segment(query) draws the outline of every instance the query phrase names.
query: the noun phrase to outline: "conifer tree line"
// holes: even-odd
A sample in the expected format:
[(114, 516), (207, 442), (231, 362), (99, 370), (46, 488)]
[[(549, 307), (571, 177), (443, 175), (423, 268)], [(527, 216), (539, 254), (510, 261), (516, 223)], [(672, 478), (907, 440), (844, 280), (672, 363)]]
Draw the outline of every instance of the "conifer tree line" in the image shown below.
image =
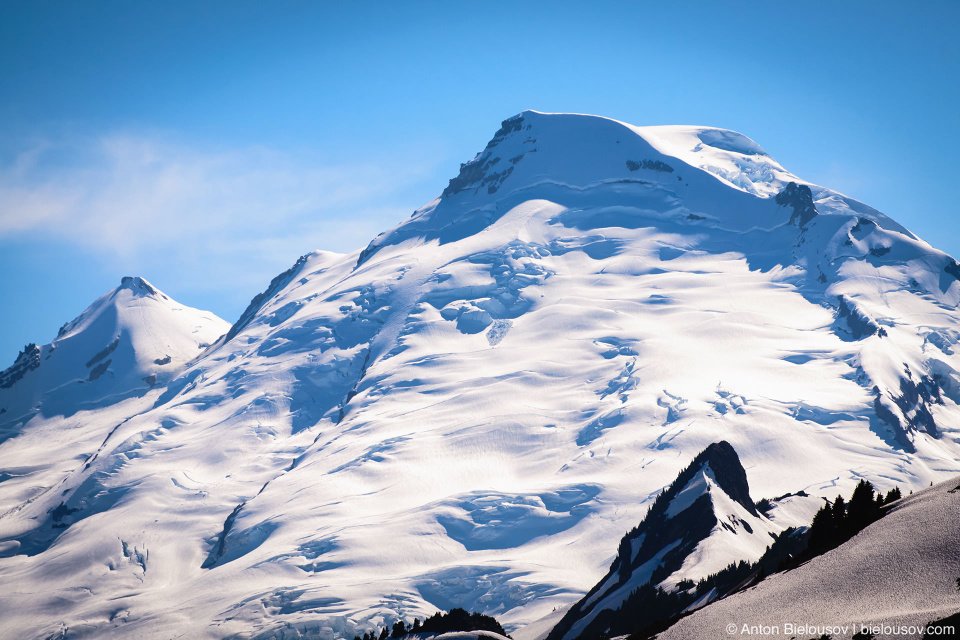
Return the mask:
[(845, 502), (842, 496), (838, 495), (832, 504), (825, 504), (814, 516), (809, 532), (808, 553), (813, 556), (818, 555), (838, 546), (882, 516), (881, 507), (902, 497), (899, 487), (890, 490), (885, 497), (881, 492), (876, 492), (870, 483), (861, 479), (854, 490), (849, 503)]
[(403, 620), (399, 620), (390, 627), (384, 626), (378, 635), (375, 631), (368, 631), (362, 636), (356, 635), (353, 640), (385, 640), (402, 638), (407, 635), (422, 634), (437, 634), (458, 631), (489, 631), (506, 637), (506, 632), (495, 618), (481, 613), (471, 613), (461, 608), (455, 608), (446, 613), (439, 612), (425, 619), (422, 624), (418, 618), (414, 618), (413, 623), (408, 627)]

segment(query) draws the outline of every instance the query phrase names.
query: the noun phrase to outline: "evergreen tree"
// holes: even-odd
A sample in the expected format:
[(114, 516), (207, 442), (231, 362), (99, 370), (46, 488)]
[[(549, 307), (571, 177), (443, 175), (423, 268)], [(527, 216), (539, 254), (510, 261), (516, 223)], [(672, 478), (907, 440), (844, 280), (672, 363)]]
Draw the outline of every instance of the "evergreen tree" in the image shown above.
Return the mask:
[(387, 627), (384, 627), (379, 637), (379, 640), (387, 640), (389, 637), (389, 631)]
[(480, 630), (491, 631), (500, 635), (506, 635), (506, 631), (502, 627), (497, 620), (492, 617), (478, 613), (469, 613), (461, 608), (453, 608), (447, 613), (438, 612), (424, 621), (419, 629), (423, 633), (444, 633), (454, 631), (475, 631)]
[(847, 520), (845, 524), (846, 535), (852, 535), (865, 527), (877, 518), (878, 510), (874, 498), (874, 490), (870, 483), (865, 480), (860, 480), (853, 492), (847, 511)]
[(814, 517), (810, 527), (809, 548), (813, 551), (817, 552), (829, 548), (835, 537), (836, 528), (833, 516), (833, 511), (830, 504), (824, 504)]
[(901, 498), (902, 496), (899, 487), (894, 487), (896, 488), (890, 490), (887, 494), (885, 499), (885, 503), (888, 504), (893, 501)]
[(396, 639), (401, 637), (406, 634), (406, 629), (405, 624), (403, 620), (399, 620), (393, 625), (392, 632), (392, 637)]
[(832, 506), (832, 514), (834, 523), (838, 526), (841, 526), (845, 519), (846, 515), (846, 505), (842, 496), (838, 495)]
[(632, 552), (632, 546), (628, 537), (624, 536), (621, 540), (618, 550), (619, 567), (618, 572), (620, 582), (623, 583), (628, 580), (632, 572), (631, 568)]
[(415, 633), (420, 630), (421, 626), (421, 624), (419, 618), (415, 618), (412, 625), (411, 632)]

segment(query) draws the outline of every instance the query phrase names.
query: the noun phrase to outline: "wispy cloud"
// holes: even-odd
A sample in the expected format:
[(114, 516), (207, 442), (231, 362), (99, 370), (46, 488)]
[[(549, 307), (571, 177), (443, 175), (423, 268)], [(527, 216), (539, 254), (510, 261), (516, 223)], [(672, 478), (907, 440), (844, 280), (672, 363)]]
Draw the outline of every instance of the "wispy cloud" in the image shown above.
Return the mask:
[(209, 150), (171, 141), (161, 136), (118, 134), (92, 138), (37, 142), (18, 151), (0, 169), (0, 241), (27, 238), (72, 244), (121, 269), (152, 272), (160, 262), (175, 280), (198, 275), (231, 279), (229, 286), (246, 289), (283, 265), (294, 262), (299, 252), (314, 249), (349, 251), (363, 246), (376, 234), (404, 218), (423, 198), (422, 193), (435, 168), (414, 157), (377, 157), (376, 162), (333, 165), (310, 157), (259, 147)]

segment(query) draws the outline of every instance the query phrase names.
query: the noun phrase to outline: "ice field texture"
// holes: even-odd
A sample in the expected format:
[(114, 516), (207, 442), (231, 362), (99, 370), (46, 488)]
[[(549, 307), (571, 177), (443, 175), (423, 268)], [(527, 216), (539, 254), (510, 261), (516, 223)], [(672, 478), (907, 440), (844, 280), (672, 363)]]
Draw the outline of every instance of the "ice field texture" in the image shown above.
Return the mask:
[[(753, 501), (803, 491), (814, 497), (848, 496), (862, 477), (882, 491), (918, 489), (960, 474), (960, 316), (960, 264), (871, 207), (793, 175), (741, 133), (703, 127), (636, 127), (597, 116), (526, 112), (505, 121), (481, 153), (463, 165), (440, 196), (357, 252), (306, 254), (267, 285), (232, 327), (212, 314), (180, 306), (141, 278), (126, 278), (46, 345), (30, 345), (0, 378), (0, 636), (20, 638), (268, 638), (282, 631), (330, 640), (457, 606), (494, 615), (516, 639), (531, 640), (607, 574), (623, 534), (640, 523), (654, 499), (707, 445), (726, 440), (739, 455)], [(688, 556), (676, 578), (695, 579), (763, 551), (753, 536), (738, 536)], [(733, 498), (721, 507), (764, 531), (802, 524), (813, 512), (800, 502), (753, 523)], [(708, 468), (691, 481), (689, 498), (717, 481)], [(684, 624), (711, 624), (703, 613)]]

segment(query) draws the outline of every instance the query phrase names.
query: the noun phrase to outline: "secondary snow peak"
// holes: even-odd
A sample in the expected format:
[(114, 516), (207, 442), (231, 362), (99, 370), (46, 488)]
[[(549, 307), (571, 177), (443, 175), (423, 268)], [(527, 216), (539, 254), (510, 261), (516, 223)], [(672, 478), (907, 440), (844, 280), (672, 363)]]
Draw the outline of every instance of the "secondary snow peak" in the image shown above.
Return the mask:
[(44, 416), (71, 416), (81, 409), (94, 409), (140, 395), (172, 378), (186, 362), (195, 357), (226, 328), (225, 323), (213, 314), (186, 307), (172, 300), (143, 278), (126, 276), (122, 279), (120, 285), (100, 297), (78, 316), (62, 326), (54, 340), (42, 346), (31, 344), (0, 377), (0, 441), (15, 434), (32, 419)]

